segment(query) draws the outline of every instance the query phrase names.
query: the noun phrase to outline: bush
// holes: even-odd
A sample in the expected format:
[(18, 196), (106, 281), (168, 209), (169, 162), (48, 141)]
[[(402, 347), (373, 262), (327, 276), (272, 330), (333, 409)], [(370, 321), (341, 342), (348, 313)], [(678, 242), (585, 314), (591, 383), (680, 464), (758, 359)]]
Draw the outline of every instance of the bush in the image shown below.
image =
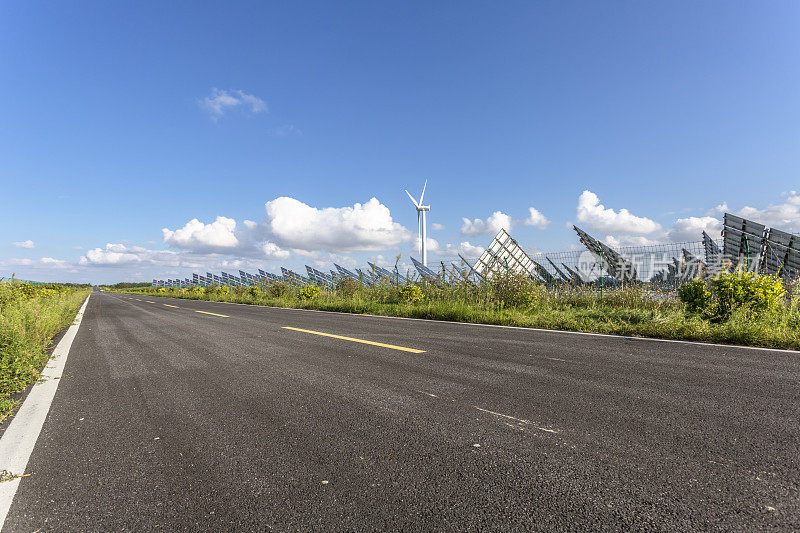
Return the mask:
[(157, 290), (158, 293), (163, 293), (167, 292), (165, 287), (159, 287)]
[(223, 295), (228, 295), (230, 291), (230, 288), (226, 286), (219, 286), (215, 288), (215, 293), (218, 295), (225, 296)]
[(286, 283), (282, 282), (273, 283), (270, 287), (270, 294), (272, 297), (279, 298), (283, 297), (290, 293), (291, 287)]
[(350, 298), (360, 290), (364, 286), (354, 279), (350, 278), (346, 278), (339, 281), (336, 286), (336, 293), (344, 297)]
[(492, 292), (492, 299), (504, 307), (528, 307), (535, 303), (542, 295), (542, 291), (540, 287), (530, 279), (527, 274), (508, 272), (507, 273), (495, 274), (490, 280)]
[(679, 290), (679, 299), (686, 305), (686, 309), (689, 314), (704, 315), (710, 312), (712, 301), (712, 293), (708, 289), (704, 280), (700, 278), (696, 278), (682, 285)]
[(713, 295), (716, 301), (715, 318), (726, 320), (737, 307), (746, 306), (757, 312), (776, 307), (782, 303), (785, 290), (780, 279), (776, 276), (757, 275), (751, 272), (739, 272), (732, 273), (724, 272), (714, 276), (711, 280), (711, 284)]
[(247, 293), (252, 296), (254, 297), (258, 297), (259, 296), (261, 291), (259, 287), (255, 286), (252, 286), (248, 288)]
[(420, 302), (424, 300), (424, 296), (422, 290), (419, 286), (410, 284), (403, 287), (400, 291), (400, 298), (405, 302), (415, 304)]
[(319, 287), (314, 285), (307, 285), (298, 291), (298, 298), (302, 300), (311, 300), (317, 297), (321, 292)]

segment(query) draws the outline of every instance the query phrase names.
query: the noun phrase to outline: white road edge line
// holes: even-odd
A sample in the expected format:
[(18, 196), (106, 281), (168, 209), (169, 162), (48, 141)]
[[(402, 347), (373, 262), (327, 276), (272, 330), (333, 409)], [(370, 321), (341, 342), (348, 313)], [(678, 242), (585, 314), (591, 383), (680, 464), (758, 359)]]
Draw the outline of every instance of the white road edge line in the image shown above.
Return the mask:
[[(60, 381), (70, 349), (79, 328), (91, 294), (90, 294), (83, 303), (73, 322), (54, 350), (51, 358), (42, 371), (41, 378), (31, 389), (29, 394), (0, 439), (0, 470), (5, 470), (17, 476), (23, 475), (51, 405)], [(8, 513), (21, 480), (21, 476), (5, 482), (0, 482), (0, 530), (2, 530)]]
[(507, 329), (556, 334), (575, 335), (650, 342), (672, 343), (737, 349), (789, 353), (795, 355), (800, 354), (797, 350), (728, 344), (672, 339), (666, 339), (651, 337), (644, 337), (563, 330), (492, 324), (474, 323), (431, 319), (365, 314), (309, 309), (290, 308), (233, 302), (226, 302), (207, 300), (194, 300), (190, 298), (175, 298), (167, 296), (157, 296), (157, 298), (168, 298), (172, 300), (185, 300), (216, 304), (236, 305), (257, 308), (343, 315), (354, 317), (365, 317), (392, 320), (420, 321), (434, 323), (481, 327)]

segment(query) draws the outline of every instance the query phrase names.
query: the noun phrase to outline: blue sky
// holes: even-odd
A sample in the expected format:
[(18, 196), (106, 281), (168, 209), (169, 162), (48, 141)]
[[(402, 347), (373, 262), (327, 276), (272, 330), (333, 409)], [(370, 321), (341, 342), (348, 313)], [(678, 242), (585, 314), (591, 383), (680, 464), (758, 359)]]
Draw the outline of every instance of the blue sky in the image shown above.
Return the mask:
[(427, 177), (432, 261), (451, 256), (457, 250), (473, 255), (504, 224), (526, 248), (562, 250), (578, 242), (567, 224), (575, 223), (615, 246), (696, 239), (701, 229), (715, 230), (725, 208), (790, 231), (800, 231), (800, 114), (800, 4), (793, 2), (637, 2), (401, 3), (357, 2), (51, 3), (28, 1), (0, 3), (0, 182), (4, 194), (0, 214), (0, 274), (36, 279), (105, 282), (189, 275), (192, 271), (319, 264), (387, 261), (416, 252), (417, 216), (403, 189), (417, 194)]

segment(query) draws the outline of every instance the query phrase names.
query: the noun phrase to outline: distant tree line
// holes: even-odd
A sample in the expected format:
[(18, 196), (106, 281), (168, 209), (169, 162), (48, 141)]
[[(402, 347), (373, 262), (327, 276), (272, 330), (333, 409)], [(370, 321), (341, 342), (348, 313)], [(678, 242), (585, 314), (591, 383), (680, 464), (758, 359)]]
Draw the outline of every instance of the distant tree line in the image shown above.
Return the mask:
[(143, 287), (148, 287), (152, 285), (152, 282), (121, 282), (111, 285), (102, 285), (106, 287), (118, 289), (123, 289)]

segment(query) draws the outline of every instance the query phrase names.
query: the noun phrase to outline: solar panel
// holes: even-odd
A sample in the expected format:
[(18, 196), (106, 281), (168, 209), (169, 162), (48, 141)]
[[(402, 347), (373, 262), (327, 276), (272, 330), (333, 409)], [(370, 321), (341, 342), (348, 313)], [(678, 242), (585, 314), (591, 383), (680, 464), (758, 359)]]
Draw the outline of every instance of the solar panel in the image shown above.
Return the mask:
[(761, 271), (766, 274), (780, 275), (786, 279), (793, 279), (800, 275), (800, 236), (782, 231), (774, 228), (770, 228), (767, 233), (764, 252), (762, 259)]
[(348, 270), (335, 263), (334, 262), (334, 266), (338, 274), (344, 278), (349, 278), (359, 282), (359, 276)]
[(571, 277), (573, 282), (577, 284), (582, 284), (586, 281), (583, 276), (582, 276), (576, 271), (571, 268), (562, 262), (562, 267), (569, 273)]
[(534, 266), (536, 274), (546, 283), (551, 284), (549, 283), (554, 283), (558, 280), (543, 266), (535, 261), (533, 261)]
[(554, 269), (559, 276), (561, 277), (563, 281), (571, 281), (571, 278), (569, 277), (561, 271), (549, 257), (545, 256), (545, 258)]
[(763, 246), (766, 226), (725, 212), (723, 226), (723, 253), (726, 259), (730, 260), (735, 267), (743, 268), (753, 271), (757, 270)]
[(478, 259), (473, 268), (480, 275), (485, 278), (489, 278), (496, 273), (509, 272), (522, 273), (530, 275), (534, 273), (536, 269), (534, 263), (524, 251), (505, 229), (501, 229), (487, 248)]
[(635, 281), (637, 278), (636, 270), (633, 264), (607, 245), (593, 238), (587, 233), (576, 226), (573, 226), (578, 235), (581, 242), (598, 260), (607, 273), (619, 281)]
[(411, 258), (412, 262), (422, 278), (425, 279), (438, 281), (439, 277), (436, 272), (435, 272), (412, 257)]

